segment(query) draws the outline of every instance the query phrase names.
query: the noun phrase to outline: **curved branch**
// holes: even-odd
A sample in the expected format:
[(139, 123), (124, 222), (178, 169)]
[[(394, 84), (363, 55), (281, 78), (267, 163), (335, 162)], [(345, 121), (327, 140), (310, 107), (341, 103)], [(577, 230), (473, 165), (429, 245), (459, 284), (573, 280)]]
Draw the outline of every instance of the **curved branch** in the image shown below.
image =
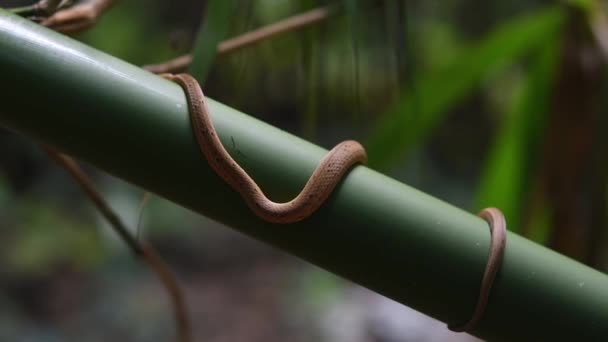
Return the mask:
[[(219, 44), (217, 53), (221, 55), (230, 53), (285, 33), (290, 32), (313, 25), (326, 19), (335, 12), (331, 6), (325, 6), (308, 11), (285, 19), (270, 25), (265, 26), (230, 39), (224, 41)], [(155, 74), (168, 73), (173, 73), (185, 71), (192, 62), (192, 54), (187, 54), (159, 64), (149, 65), (144, 65), (143, 68)]]
[(182, 342), (188, 342), (192, 340), (189, 320), (182, 292), (175, 277), (161, 257), (152, 246), (139, 241), (130, 232), (103, 197), (97, 190), (91, 179), (87, 176), (73, 159), (48, 147), (44, 146), (42, 147), (52, 159), (69, 173), (94, 204), (97, 209), (105, 218), (113, 229), (127, 245), (137, 258), (146, 263), (157, 276), (168, 292), (172, 305), (177, 328), (178, 340)]

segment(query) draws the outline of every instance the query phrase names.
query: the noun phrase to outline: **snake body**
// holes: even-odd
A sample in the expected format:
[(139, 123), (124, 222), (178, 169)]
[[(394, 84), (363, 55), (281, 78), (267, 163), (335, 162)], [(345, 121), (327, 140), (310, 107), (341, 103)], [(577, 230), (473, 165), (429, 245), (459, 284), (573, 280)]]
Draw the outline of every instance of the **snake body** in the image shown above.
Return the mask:
[(504, 216), (500, 210), (496, 208), (485, 208), (477, 215), (488, 222), (491, 234), (491, 241), (489, 254), (483, 276), (476, 306), (472, 315), (468, 322), (461, 325), (449, 325), (450, 329), (457, 332), (470, 331), (474, 328), (482, 317), (486, 307), (491, 289), (498, 271), (502, 262), (506, 241), (506, 221)]
[[(200, 149), (212, 169), (240, 195), (255, 214), (262, 219), (268, 222), (282, 224), (297, 222), (310, 216), (321, 206), (347, 172), (358, 163), (365, 164), (367, 160), (366, 152), (358, 142), (349, 140), (336, 145), (321, 161), (299, 194), (289, 202), (277, 203), (268, 199), (260, 188), (244, 169), (231, 157), (221, 142), (211, 120), (204, 95), (197, 81), (189, 74), (162, 74), (161, 76), (176, 83), (182, 87), (187, 98), (193, 131)], [(481, 283), (477, 304), (470, 320), (464, 324), (448, 326), (455, 331), (471, 331), (483, 315), (494, 280), (502, 261), (506, 238), (506, 224), (503, 214), (497, 208), (486, 208), (478, 214), (489, 223), (492, 240), (488, 259)]]
[(366, 163), (367, 157), (365, 150), (358, 142), (351, 140), (342, 142), (334, 147), (321, 161), (299, 194), (290, 201), (282, 203), (276, 203), (267, 198), (261, 189), (249, 175), (230, 155), (222, 144), (212, 123), (203, 93), (197, 81), (191, 76), (187, 74), (163, 74), (161, 76), (178, 84), (184, 89), (190, 110), (190, 117), (194, 133), (200, 149), (211, 167), (221, 178), (240, 194), (246, 203), (256, 215), (267, 222), (283, 224), (292, 223), (305, 219), (317, 210), (330, 195), (336, 186), (347, 172), (357, 163)]

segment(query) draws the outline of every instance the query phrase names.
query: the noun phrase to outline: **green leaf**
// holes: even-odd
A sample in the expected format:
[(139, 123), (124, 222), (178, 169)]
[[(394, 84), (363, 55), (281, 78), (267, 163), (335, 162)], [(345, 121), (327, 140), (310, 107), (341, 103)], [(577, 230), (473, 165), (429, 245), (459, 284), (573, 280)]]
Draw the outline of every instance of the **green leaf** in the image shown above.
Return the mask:
[(407, 92), (384, 114), (379, 123), (372, 132), (366, 144), (369, 153), (371, 166), (377, 168), (385, 168), (394, 162), (404, 157), (414, 144), (420, 144), (433, 128), (442, 118), (446, 110), (468, 95), (480, 82), (515, 62), (526, 53), (544, 43), (548, 37), (553, 37), (556, 31), (561, 25), (565, 13), (561, 6), (552, 6), (535, 13), (522, 16), (501, 25), (475, 46), (465, 50), (442, 68), (427, 72), (416, 81), (416, 89)]
[(193, 53), (193, 59), (189, 71), (202, 85), (205, 81), (214, 61), (219, 43), (227, 37), (228, 32), (234, 8), (234, 0), (209, 0), (207, 4), (205, 18), (196, 38)]
[(569, 5), (584, 11), (584, 12), (588, 12), (592, 10), (600, 1), (594, 0), (563, 0), (563, 2)]
[[(535, 56), (526, 81), (520, 92), (516, 93), (516, 98), (508, 112), (495, 144), (491, 149), (485, 169), (482, 176), (475, 205), (476, 208), (495, 206), (501, 208), (510, 225), (512, 231), (521, 231), (522, 223), (521, 219), (522, 203), (525, 203), (526, 192), (532, 182), (530, 178), (537, 159), (537, 148), (543, 133), (545, 119), (549, 110), (551, 91), (551, 85), (554, 81), (559, 49), (558, 34), (548, 38), (544, 45)], [(533, 236), (540, 239), (547, 234), (540, 229), (546, 229), (547, 225), (531, 225), (531, 230), (538, 228), (540, 231), (527, 231)], [(544, 223), (540, 217), (533, 220)]]

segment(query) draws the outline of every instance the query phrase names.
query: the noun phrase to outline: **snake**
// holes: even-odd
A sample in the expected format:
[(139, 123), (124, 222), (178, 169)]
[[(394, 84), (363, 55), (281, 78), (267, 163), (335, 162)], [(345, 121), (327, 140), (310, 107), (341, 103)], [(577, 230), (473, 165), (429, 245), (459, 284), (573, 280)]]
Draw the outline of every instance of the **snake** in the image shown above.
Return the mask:
[(448, 326), (451, 330), (458, 332), (468, 332), (474, 329), (483, 316), (493, 284), (504, 257), (504, 252), (506, 244), (506, 220), (502, 212), (498, 208), (490, 207), (482, 210), (478, 215), (488, 223), (491, 235), (490, 251), (482, 278), (481, 285), (476, 305), (473, 313), (471, 317), (466, 323), (458, 325), (452, 324)]
[[(336, 145), (323, 157), (298, 195), (288, 202), (278, 203), (269, 199), (253, 179), (232, 157), (223, 145), (213, 124), (204, 94), (197, 80), (189, 74), (161, 74), (160, 76), (179, 85), (183, 90), (186, 97), (192, 129), (199, 148), (210, 166), (229, 186), (239, 193), (245, 202), (255, 215), (267, 222), (279, 224), (294, 223), (308, 218), (324, 203), (347, 173), (357, 164), (367, 164), (367, 155), (363, 146), (355, 140), (346, 140)], [(460, 325), (448, 325), (453, 331), (471, 331), (483, 315), (494, 280), (502, 262), (506, 240), (506, 220), (498, 208), (485, 208), (479, 214), (490, 226), (491, 242), (489, 255), (482, 279), (478, 300), (473, 315), (467, 323)]]
[(202, 152), (211, 168), (227, 183), (238, 192), (252, 211), (260, 218), (270, 223), (285, 224), (298, 222), (312, 215), (326, 200), (346, 173), (356, 164), (360, 163), (364, 164), (368, 161), (365, 149), (356, 141), (350, 140), (339, 143), (322, 159), (298, 195), (290, 201), (283, 203), (276, 203), (267, 198), (256, 182), (252, 178), (230, 155), (221, 142), (211, 120), (205, 97), (199, 84), (193, 77), (187, 74), (162, 74), (161, 76), (178, 84), (184, 89), (189, 107), (190, 117), (195, 137)]

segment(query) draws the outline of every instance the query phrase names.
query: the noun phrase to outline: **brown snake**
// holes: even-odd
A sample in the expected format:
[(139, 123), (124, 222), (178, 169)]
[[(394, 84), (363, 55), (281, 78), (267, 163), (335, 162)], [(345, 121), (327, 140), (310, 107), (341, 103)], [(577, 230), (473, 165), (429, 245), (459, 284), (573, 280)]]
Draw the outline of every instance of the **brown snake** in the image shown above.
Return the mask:
[(504, 216), (498, 208), (484, 208), (478, 215), (482, 218), (487, 221), (490, 228), (491, 236), (491, 240), (489, 256), (486, 265), (482, 279), (478, 299), (474, 312), (469, 321), (461, 325), (450, 324), (448, 327), (452, 330), (457, 332), (470, 331), (474, 328), (482, 317), (486, 307), (491, 288), (503, 259), (506, 242), (506, 221)]
[[(211, 120), (204, 95), (198, 82), (189, 74), (162, 74), (161, 76), (180, 85), (183, 89), (187, 99), (193, 131), (200, 149), (213, 170), (236, 191), (240, 194), (252, 211), (259, 217), (268, 222), (284, 224), (296, 222), (305, 219), (316, 211), (330, 195), (336, 186), (348, 171), (357, 163), (365, 164), (367, 160), (366, 152), (358, 142), (349, 140), (336, 145), (321, 161), (299, 194), (289, 202), (277, 203), (267, 198), (257, 184), (247, 173), (230, 155), (221, 142)], [(500, 210), (493, 208), (486, 208), (479, 215), (489, 223), (492, 237), (490, 253), (484, 273), (478, 300), (473, 316), (468, 322), (460, 326), (449, 326), (453, 331), (470, 331), (483, 315), (494, 279), (501, 264), (506, 240), (506, 222)]]
[(297, 222), (306, 218), (318, 209), (329, 196), (335, 187), (352, 166), (358, 163), (366, 163), (367, 157), (364, 148), (356, 141), (345, 141), (337, 145), (324, 157), (307, 182), (302, 190), (293, 200), (283, 203), (276, 203), (267, 198), (257, 184), (237, 162), (228, 153), (221, 142), (211, 120), (204, 95), (197, 81), (191, 76), (187, 74), (162, 74), (161, 76), (177, 83), (184, 89), (188, 101), (191, 121), (198, 144), (208, 163), (218, 175), (240, 194), (252, 211), (258, 216), (267, 222), (284, 224)]

